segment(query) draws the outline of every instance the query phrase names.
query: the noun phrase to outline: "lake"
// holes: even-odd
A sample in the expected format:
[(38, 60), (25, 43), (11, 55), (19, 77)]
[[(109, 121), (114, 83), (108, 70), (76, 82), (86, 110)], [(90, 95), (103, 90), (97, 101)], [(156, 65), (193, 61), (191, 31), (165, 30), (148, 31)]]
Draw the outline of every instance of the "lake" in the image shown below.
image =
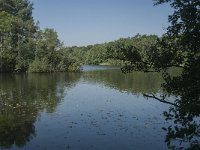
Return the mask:
[(140, 150), (148, 149), (157, 150), (164, 150), (168, 148), (165, 142), (165, 131), (161, 128), (169, 125), (163, 116), (163, 111), (169, 109), (169, 105), (157, 101), (153, 99), (144, 98), (142, 93), (152, 94), (150, 93), (158, 94), (162, 92), (159, 85), (163, 82), (160, 74), (152, 73), (146, 74), (138, 72), (127, 74), (121, 73), (120, 69), (115, 67), (93, 66), (83, 66), (83, 73), (68, 73), (36, 74), (0, 74), (0, 149), (55, 150), (55, 149), (86, 150)]

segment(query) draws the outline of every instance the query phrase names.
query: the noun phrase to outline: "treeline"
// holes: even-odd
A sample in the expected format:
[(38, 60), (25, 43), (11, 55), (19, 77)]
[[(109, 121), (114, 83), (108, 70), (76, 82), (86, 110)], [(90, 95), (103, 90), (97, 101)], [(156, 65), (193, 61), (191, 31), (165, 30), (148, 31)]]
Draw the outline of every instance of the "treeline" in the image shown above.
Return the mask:
[(76, 61), (63, 54), (63, 45), (58, 38), (56, 31), (52, 29), (45, 29), (44, 31), (40, 30), (39, 26), (35, 22), (32, 16), (33, 4), (26, 0), (0, 0), (0, 72), (42, 72), (65, 71), (79, 71), (80, 67)]
[(136, 36), (127, 38), (122, 38), (118, 40), (111, 42), (86, 46), (79, 47), (75, 46), (71, 47), (67, 47), (65, 48), (65, 52), (69, 57), (74, 59), (78, 62), (82, 64), (103, 65), (113, 65), (122, 66), (127, 63), (130, 61), (126, 61), (126, 55), (132, 53), (130, 54), (133, 54), (128, 57), (132, 57), (132, 55), (136, 55), (141, 56), (145, 59), (146, 56), (148, 51), (150, 51), (150, 48), (155, 45), (156, 42), (159, 37), (155, 35), (143, 35), (137, 34)]
[(159, 38), (155, 35), (137, 35), (133, 37), (126, 38), (122, 38), (118, 40), (111, 42), (86, 46), (79, 47), (75, 46), (71, 47), (65, 47), (61, 41), (58, 38), (57, 32), (53, 29), (48, 29), (40, 30), (38, 23), (35, 22), (32, 16), (33, 4), (28, 1), (30, 0), (0, 0), (0, 72), (53, 72), (58, 71), (79, 71), (81, 67), (80, 66), (85, 64), (102, 65), (113, 65), (122, 66), (144, 59), (148, 58), (148, 54)]

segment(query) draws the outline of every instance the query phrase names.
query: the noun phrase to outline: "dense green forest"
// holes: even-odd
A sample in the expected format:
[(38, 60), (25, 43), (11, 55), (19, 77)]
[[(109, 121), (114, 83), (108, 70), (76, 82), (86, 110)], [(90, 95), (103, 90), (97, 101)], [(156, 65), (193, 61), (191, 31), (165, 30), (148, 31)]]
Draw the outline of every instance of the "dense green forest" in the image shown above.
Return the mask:
[(33, 4), (26, 0), (17, 0), (19, 1), (11, 0), (0, 0), (0, 68), (0, 72), (44, 72), (67, 71), (79, 71), (81, 65), (85, 64), (106, 65), (113, 65), (122, 66), (130, 62), (124, 59), (127, 54), (134, 52), (134, 55), (141, 55), (144, 59), (147, 52), (156, 42), (158, 38), (156, 35), (137, 35), (133, 37), (126, 38), (122, 38), (118, 40), (111, 42), (86, 46), (79, 47), (75, 46), (71, 47), (66, 47), (59, 39), (57, 33), (54, 29), (48, 29), (41, 30), (38, 23), (33, 19), (32, 12), (33, 8)]
[(122, 38), (118, 40), (111, 42), (100, 44), (91, 45), (87, 46), (79, 47), (73, 46), (75, 47), (67, 47), (66, 46), (65, 51), (70, 58), (76, 59), (79, 63), (83, 64), (102, 65), (113, 65), (122, 66), (127, 63), (130, 62), (125, 60), (126, 54), (130, 53), (135, 52), (135, 55), (139, 54), (144, 57), (146, 57), (147, 51), (149, 51), (151, 46), (155, 45), (156, 42), (159, 37), (155, 35), (143, 35), (137, 34), (136, 36), (127, 38)]
[(32, 16), (33, 4), (26, 0), (0, 0), (0, 72), (42, 72), (65, 71), (75, 71), (79, 70), (80, 66), (74, 60), (63, 54), (62, 49), (63, 49), (63, 45), (60, 41), (56, 32), (52, 29), (47, 29), (41, 30), (34, 20)]
[[(154, 0), (155, 5), (165, 4), (166, 3), (170, 5), (174, 12), (168, 17), (169, 26), (166, 33), (161, 37), (154, 35), (138, 35), (128, 38), (124, 38), (111, 42), (79, 47), (75, 46), (71, 47), (67, 47), (58, 39), (58, 35), (54, 29), (47, 29), (41, 30), (35, 21), (32, 16), (33, 4), (26, 0), (0, 0), (0, 72), (44, 72), (67, 71), (79, 71), (81, 65), (85, 64), (106, 65), (115, 65), (122, 66), (123, 73), (128, 73), (133, 71), (154, 72), (162, 72), (162, 79), (166, 82), (162, 84), (163, 93), (168, 93), (161, 95), (148, 95), (148, 93), (144, 93), (144, 96), (158, 100), (158, 101), (171, 104), (169, 111), (163, 113), (167, 120), (172, 120), (175, 125), (163, 129), (167, 132), (166, 139), (169, 149), (175, 149), (173, 142), (180, 138), (180, 142), (190, 142), (189, 149), (200, 149), (200, 145), (198, 139), (200, 135), (200, 125), (197, 119), (200, 115), (200, 27), (200, 0)], [(171, 76), (167, 70), (172, 67), (181, 68), (181, 73), (177, 76)], [(169, 96), (174, 96), (174, 102), (170, 101)]]

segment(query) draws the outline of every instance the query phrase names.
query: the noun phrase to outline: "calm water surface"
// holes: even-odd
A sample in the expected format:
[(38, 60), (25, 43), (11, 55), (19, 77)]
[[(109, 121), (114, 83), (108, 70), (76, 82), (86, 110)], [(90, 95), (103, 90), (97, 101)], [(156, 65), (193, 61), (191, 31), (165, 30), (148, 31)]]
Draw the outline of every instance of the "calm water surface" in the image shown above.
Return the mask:
[(169, 106), (152, 99), (147, 99), (142, 96), (142, 93), (160, 93), (161, 76), (158, 74), (152, 74), (135, 73), (124, 75), (118, 68), (103, 67), (85, 66), (82, 73), (67, 73), (45, 74), (24, 74), (20, 75), (0, 74), (0, 149), (54, 150), (59, 149), (82, 150), (134, 150), (147, 150), (163, 150), (167, 149), (165, 141), (165, 133), (161, 128), (168, 126), (162, 114), (164, 110), (168, 110)]

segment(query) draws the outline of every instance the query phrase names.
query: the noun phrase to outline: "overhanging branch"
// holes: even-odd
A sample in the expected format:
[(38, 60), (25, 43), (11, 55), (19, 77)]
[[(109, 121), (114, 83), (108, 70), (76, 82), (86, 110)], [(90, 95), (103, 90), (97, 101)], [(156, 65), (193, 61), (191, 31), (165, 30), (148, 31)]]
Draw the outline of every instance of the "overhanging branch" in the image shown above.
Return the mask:
[(176, 104), (165, 100), (165, 95), (162, 99), (160, 98), (159, 98), (154, 95), (143, 94), (144, 97), (151, 98), (158, 100), (160, 102), (172, 105), (178, 107), (178, 105)]

